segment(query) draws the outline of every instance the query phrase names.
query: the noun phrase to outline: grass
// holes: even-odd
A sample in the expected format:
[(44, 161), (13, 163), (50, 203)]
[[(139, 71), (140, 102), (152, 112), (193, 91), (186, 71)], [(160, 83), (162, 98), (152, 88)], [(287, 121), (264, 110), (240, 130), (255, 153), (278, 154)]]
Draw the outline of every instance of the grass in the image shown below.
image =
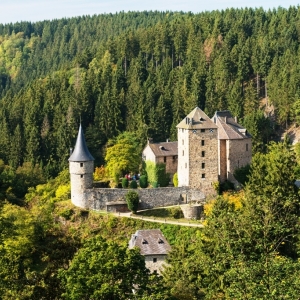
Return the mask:
[(138, 216), (152, 218), (165, 220), (172, 221), (176, 221), (184, 223), (190, 222), (188, 223), (197, 223), (195, 224), (203, 223), (198, 220), (189, 220), (185, 219), (182, 211), (180, 207), (178, 206), (171, 206), (173, 207), (168, 207), (156, 208), (142, 211), (138, 211), (135, 215)]

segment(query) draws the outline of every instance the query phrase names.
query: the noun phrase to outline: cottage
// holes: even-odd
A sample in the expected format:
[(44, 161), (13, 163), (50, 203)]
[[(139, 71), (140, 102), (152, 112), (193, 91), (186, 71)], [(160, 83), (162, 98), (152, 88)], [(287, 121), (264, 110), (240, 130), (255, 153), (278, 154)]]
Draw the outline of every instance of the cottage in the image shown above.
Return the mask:
[(148, 142), (142, 153), (142, 157), (144, 161), (150, 161), (156, 163), (164, 163), (166, 166), (166, 173), (170, 173), (170, 178), (173, 178), (173, 176), (177, 171), (177, 164), (178, 156), (177, 141), (175, 142), (170, 142), (168, 139), (166, 142), (156, 143), (152, 143), (149, 139)]
[(160, 230), (161, 229), (153, 229), (149, 230), (137, 230), (135, 234), (133, 234), (129, 242), (129, 248), (137, 247), (140, 248), (140, 252), (145, 258), (145, 262), (146, 266), (151, 272), (155, 272), (160, 273), (164, 266), (166, 257), (171, 248), (169, 244), (164, 236)]

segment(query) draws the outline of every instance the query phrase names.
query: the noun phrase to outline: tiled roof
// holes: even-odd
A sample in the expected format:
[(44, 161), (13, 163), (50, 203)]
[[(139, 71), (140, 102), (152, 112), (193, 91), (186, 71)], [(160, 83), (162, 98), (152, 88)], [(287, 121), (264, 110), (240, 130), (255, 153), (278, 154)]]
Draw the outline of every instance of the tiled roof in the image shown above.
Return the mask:
[(86, 144), (84, 135), (81, 124), (80, 125), (76, 142), (74, 150), (71, 155), (69, 159), (69, 161), (76, 162), (93, 161), (94, 159), (92, 155), (90, 153), (88, 149)]
[(164, 255), (168, 253), (171, 249), (170, 245), (169, 244), (164, 236), (160, 230), (161, 229), (151, 229), (149, 230), (137, 230), (135, 234), (133, 234), (130, 241), (129, 242), (129, 248), (138, 247), (140, 248), (140, 251), (142, 255), (160, 255), (158, 254)]
[(196, 107), (193, 111), (188, 114), (176, 127), (178, 128), (189, 129), (193, 130), (194, 129), (213, 129), (218, 128), (217, 126), (200, 108)]
[(169, 142), (153, 143), (149, 143), (149, 146), (155, 155), (156, 157), (163, 156), (174, 156), (178, 155), (178, 143), (177, 141), (175, 142)]
[(228, 140), (233, 139), (231, 140), (238, 139), (246, 139), (251, 138), (251, 136), (243, 126), (237, 123), (235, 119), (231, 115), (230, 111), (216, 111), (215, 114), (211, 120), (215, 122), (219, 129), (218, 133), (219, 137), (220, 140), (224, 139)]

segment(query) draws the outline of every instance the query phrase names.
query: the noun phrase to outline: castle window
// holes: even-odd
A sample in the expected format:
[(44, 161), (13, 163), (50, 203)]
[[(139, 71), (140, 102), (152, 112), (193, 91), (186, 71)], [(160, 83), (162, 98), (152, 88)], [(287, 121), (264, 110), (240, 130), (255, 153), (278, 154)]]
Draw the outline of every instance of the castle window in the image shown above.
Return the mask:
[(185, 163), (185, 168), (187, 168), (187, 163)]
[(202, 163), (202, 169), (206, 168), (205, 167), (205, 163)]
[(182, 138), (182, 145), (184, 145), (184, 140)]
[(201, 145), (204, 146), (205, 144), (205, 140), (201, 140)]
[(205, 157), (205, 151), (202, 151), (201, 154), (202, 157)]
[(81, 178), (83, 178), (83, 175), (81, 175)]
[(182, 156), (184, 156), (184, 150), (182, 150)]
[(248, 144), (246, 144), (246, 151), (248, 151)]
[(153, 263), (156, 263), (157, 262), (157, 258), (153, 258)]
[(166, 163), (166, 157), (164, 157), (164, 163)]
[(205, 129), (201, 129), (201, 132), (205, 132)]
[(205, 173), (203, 173), (202, 176), (203, 180), (205, 177)]
[(80, 167), (83, 167), (83, 163), (80, 163)]

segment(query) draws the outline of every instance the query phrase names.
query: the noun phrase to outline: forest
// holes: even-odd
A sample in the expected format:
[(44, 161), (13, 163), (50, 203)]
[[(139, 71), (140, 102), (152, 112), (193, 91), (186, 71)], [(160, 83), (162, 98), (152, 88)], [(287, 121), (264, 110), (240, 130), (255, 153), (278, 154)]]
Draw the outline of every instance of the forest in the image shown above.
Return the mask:
[[(299, 192), (294, 183), (299, 176), (300, 149), (299, 144), (292, 148), (287, 139), (278, 143), (279, 131), (300, 124), (300, 96), (298, 88), (300, 81), (300, 67), (297, 63), (300, 52), (300, 7), (291, 7), (287, 9), (281, 8), (266, 11), (261, 8), (230, 9), (198, 13), (146, 11), (86, 16), (33, 23), (28, 22), (0, 25), (0, 293), (0, 300), (17, 299), (145, 299), (298, 299), (300, 293)], [(205, 206), (205, 226), (203, 230), (174, 225), (160, 224), (160, 228), (172, 246), (167, 268), (162, 277), (148, 272), (138, 251), (126, 249), (129, 238), (137, 229), (156, 228), (158, 224), (130, 219), (120, 219), (106, 214), (76, 209), (70, 202), (70, 187), (68, 169), (69, 150), (74, 146), (79, 124), (83, 127), (89, 149), (98, 167), (106, 164), (107, 149), (128, 137), (134, 140), (131, 158), (135, 167), (139, 165), (140, 151), (150, 137), (156, 142), (177, 139), (176, 125), (197, 105), (211, 117), (216, 110), (230, 110), (253, 136), (253, 155), (249, 176), (240, 192), (224, 193)], [(138, 286), (137, 295), (132, 295), (132, 288)]]

